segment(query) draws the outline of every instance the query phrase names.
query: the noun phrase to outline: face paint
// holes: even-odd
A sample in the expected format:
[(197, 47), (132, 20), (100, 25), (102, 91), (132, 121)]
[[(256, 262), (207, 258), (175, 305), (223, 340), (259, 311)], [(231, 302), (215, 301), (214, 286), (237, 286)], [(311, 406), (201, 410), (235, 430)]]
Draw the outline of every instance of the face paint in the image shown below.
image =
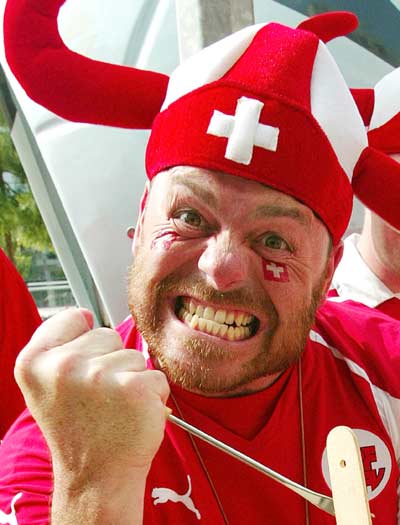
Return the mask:
[(155, 249), (169, 250), (174, 241), (176, 240), (178, 236), (175, 232), (167, 231), (165, 232), (161, 232), (157, 235), (155, 239), (153, 239), (151, 245), (151, 249), (157, 248)]
[(262, 265), (264, 277), (265, 280), (280, 282), (289, 282), (289, 275), (286, 264), (280, 263), (276, 263), (262, 258)]

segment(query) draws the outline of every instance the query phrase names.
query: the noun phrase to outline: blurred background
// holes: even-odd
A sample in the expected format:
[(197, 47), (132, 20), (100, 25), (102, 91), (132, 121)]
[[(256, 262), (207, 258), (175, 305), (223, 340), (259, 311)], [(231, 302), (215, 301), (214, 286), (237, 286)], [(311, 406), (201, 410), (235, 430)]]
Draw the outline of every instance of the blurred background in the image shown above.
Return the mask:
[[(144, 152), (148, 132), (76, 124), (64, 121), (28, 99), (10, 72), (0, 49), (0, 245), (21, 273), (39, 308), (42, 317), (46, 318), (66, 306), (78, 304), (93, 310), (98, 325), (114, 326), (127, 316), (125, 276), (130, 262), (130, 240), (125, 232), (136, 222), (139, 201), (145, 181)], [(293, 26), (308, 16), (331, 10), (351, 10), (359, 16), (359, 29), (347, 38), (340, 38), (328, 45), (351, 87), (371, 87), (384, 75), (400, 64), (400, 0), (323, 0), (317, 1), (295, 0), (157, 0), (120, 0), (116, 3), (109, 0), (67, 0), (60, 13), (59, 26), (62, 37), (71, 49), (95, 59), (169, 73), (187, 56), (218, 39), (246, 25), (274, 20)], [(349, 232), (359, 230), (362, 222), (362, 206), (356, 202)]]

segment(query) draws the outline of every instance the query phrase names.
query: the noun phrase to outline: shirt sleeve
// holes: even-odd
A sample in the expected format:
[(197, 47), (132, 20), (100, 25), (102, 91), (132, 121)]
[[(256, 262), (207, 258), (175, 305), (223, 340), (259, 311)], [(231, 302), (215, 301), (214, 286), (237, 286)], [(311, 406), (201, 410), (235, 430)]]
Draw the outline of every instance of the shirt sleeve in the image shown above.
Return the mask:
[(52, 489), (52, 470), (49, 451), (42, 434), (29, 412), (25, 410), (10, 429), (0, 446), (0, 523), (5, 523), (21, 525), (50, 525), (50, 504)]

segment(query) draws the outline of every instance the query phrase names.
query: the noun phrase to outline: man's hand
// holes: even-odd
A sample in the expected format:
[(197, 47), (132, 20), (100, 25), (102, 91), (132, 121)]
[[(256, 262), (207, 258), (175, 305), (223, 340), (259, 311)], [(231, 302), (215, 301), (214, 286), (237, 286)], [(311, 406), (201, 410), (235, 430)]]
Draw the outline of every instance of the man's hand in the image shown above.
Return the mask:
[(145, 359), (138, 351), (123, 349), (121, 338), (114, 330), (102, 328), (91, 330), (92, 316), (87, 310), (69, 309), (43, 323), (20, 354), (16, 362), (15, 377), (24, 395), (27, 405), (45, 436), (52, 455), (55, 483), (62, 484), (64, 489), (70, 492), (99, 488), (106, 482), (110, 489), (124, 493), (123, 487), (132, 494), (133, 487), (139, 478), (145, 479), (152, 460), (162, 441), (166, 418), (165, 403), (169, 393), (168, 383), (163, 373), (159, 371), (146, 370)]

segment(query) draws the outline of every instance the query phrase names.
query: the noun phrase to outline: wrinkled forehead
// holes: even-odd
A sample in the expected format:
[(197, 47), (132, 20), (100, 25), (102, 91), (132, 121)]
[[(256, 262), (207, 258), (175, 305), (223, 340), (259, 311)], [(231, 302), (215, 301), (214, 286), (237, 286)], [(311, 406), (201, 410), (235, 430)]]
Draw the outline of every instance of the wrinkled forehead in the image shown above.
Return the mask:
[(289, 216), (308, 226), (315, 220), (323, 224), (312, 209), (297, 199), (283, 192), (256, 181), (221, 172), (214, 171), (188, 166), (177, 166), (158, 174), (151, 182), (152, 201), (155, 206), (162, 201), (167, 202), (178, 194), (187, 192), (191, 194), (216, 210), (240, 209), (245, 211), (251, 218), (256, 219), (264, 215), (275, 216)]
[(177, 166), (159, 173), (151, 182), (151, 187), (153, 191), (165, 194), (169, 191), (181, 188), (191, 190), (200, 197), (205, 197), (210, 198), (211, 202), (215, 202), (219, 197), (223, 199), (228, 193), (241, 195), (245, 194), (248, 199), (255, 198), (262, 200), (268, 197), (268, 199), (295, 204), (296, 203), (303, 208), (311, 211), (309, 207), (301, 203), (296, 199), (285, 193), (255, 180), (249, 179), (223, 172), (188, 166)]

